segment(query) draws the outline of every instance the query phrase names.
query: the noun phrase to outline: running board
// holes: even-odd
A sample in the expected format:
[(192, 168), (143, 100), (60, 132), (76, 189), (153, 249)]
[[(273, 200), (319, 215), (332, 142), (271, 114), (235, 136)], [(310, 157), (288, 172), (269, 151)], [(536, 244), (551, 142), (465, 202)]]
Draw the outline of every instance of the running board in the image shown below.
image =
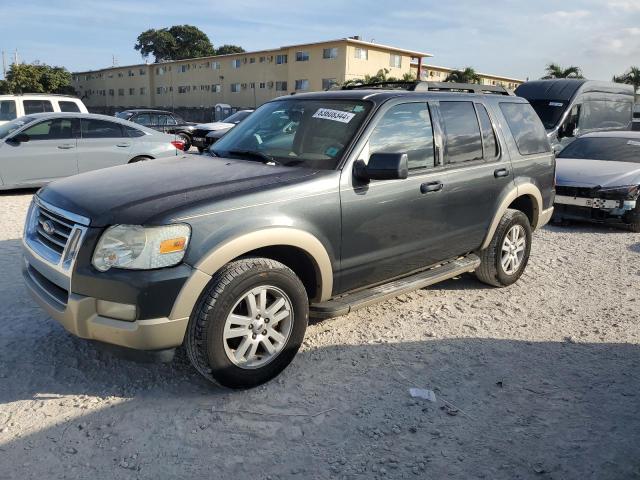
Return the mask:
[(310, 317), (320, 319), (330, 318), (347, 314), (355, 310), (366, 307), (379, 302), (446, 280), (467, 272), (473, 272), (481, 264), (478, 255), (470, 254), (466, 256), (385, 284), (343, 295), (327, 301), (310, 305)]

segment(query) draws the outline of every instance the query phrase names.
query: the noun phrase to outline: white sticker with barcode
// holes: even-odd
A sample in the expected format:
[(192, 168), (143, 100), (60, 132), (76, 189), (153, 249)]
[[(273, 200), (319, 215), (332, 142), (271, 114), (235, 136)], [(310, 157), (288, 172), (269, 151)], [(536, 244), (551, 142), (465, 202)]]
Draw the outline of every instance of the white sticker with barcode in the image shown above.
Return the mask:
[(343, 123), (349, 123), (356, 115), (353, 113), (343, 111), (324, 108), (320, 108), (313, 116), (313, 118), (318, 118), (322, 119), (331, 120)]
[(558, 107), (563, 107), (563, 103), (557, 102), (549, 102), (549, 106)]

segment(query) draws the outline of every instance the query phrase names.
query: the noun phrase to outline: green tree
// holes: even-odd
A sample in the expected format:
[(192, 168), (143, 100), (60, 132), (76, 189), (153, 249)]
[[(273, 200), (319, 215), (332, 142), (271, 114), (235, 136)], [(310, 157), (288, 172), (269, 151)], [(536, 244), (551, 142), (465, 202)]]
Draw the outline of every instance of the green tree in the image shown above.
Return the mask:
[(582, 71), (579, 67), (575, 66), (571, 66), (564, 68), (559, 65), (555, 63), (549, 63), (545, 69), (546, 75), (541, 78), (544, 79), (563, 79), (561, 78), (583, 79)]
[(467, 67), (462, 70), (454, 70), (445, 78), (445, 82), (466, 83), (475, 83), (479, 84), (481, 82), (481, 78), (472, 67)]
[(13, 64), (7, 73), (6, 78), (0, 85), (0, 92), (5, 93), (46, 93), (69, 94), (75, 95), (76, 93), (71, 84), (71, 75), (64, 67), (53, 67), (37, 62), (30, 64)]
[(238, 53), (245, 53), (245, 51), (242, 47), (234, 45), (226, 44), (225, 44), (216, 49), (215, 54), (218, 55), (224, 55)]
[(207, 35), (195, 26), (187, 25), (177, 25), (169, 28), (151, 29), (141, 33), (138, 37), (134, 48), (139, 51), (145, 59), (150, 55), (154, 55), (156, 62), (194, 58), (213, 55), (215, 54), (215, 50)]
[(633, 86), (636, 94), (640, 88), (640, 67), (631, 67), (628, 71), (619, 76), (614, 76), (613, 79), (614, 82), (628, 84)]

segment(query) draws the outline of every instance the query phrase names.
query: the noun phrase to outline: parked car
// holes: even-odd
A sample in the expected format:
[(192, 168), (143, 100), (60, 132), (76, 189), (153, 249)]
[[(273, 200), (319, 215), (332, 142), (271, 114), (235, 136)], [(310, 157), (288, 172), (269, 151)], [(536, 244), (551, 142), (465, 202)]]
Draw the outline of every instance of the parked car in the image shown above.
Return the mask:
[(557, 165), (556, 210), (555, 216), (556, 220), (575, 219), (603, 222), (608, 221), (621, 222), (628, 225), (632, 231), (640, 233), (640, 132), (602, 132), (584, 135), (568, 146), (558, 155)]
[(31, 115), (37, 113), (62, 112), (87, 113), (87, 108), (80, 99), (75, 97), (66, 95), (44, 94), (9, 94), (7, 95), (0, 95), (0, 125), (26, 115)]
[(635, 131), (640, 131), (640, 105), (635, 105), (634, 109), (633, 118), (632, 130)]
[(183, 142), (185, 151), (189, 150), (192, 144), (192, 136), (193, 130), (196, 124), (192, 122), (188, 122), (178, 115), (172, 112), (168, 111), (148, 109), (132, 109), (116, 113), (116, 117), (133, 122), (158, 131), (169, 134), (173, 134)]
[(193, 146), (197, 147), (201, 153), (222, 136), (250, 115), (254, 110), (246, 109), (248, 110), (240, 110), (228, 117), (222, 121), (209, 123), (199, 124), (194, 127), (193, 134)]
[(580, 79), (554, 79), (552, 80), (540, 80), (525, 82), (515, 90), (516, 95), (527, 98), (541, 119), (554, 149), (558, 152), (576, 138), (587, 133), (606, 130), (630, 130), (634, 100), (634, 86), (610, 82), (605, 82)]
[[(311, 93), (283, 97), (264, 104), (210, 148), (211, 156), (190, 156), (179, 162), (160, 160), (143, 164), (138, 168), (120, 167), (54, 182), (37, 193), (30, 208), (24, 233), (24, 279), (29, 290), (48, 314), (77, 336), (136, 349), (156, 351), (185, 345), (190, 361), (203, 376), (230, 387), (251, 387), (272, 379), (291, 362), (302, 342), (309, 316), (331, 317), (468, 272), (494, 287), (517, 282), (528, 262), (533, 230), (547, 223), (553, 211), (555, 161), (542, 124), (527, 101), (488, 86), (451, 84), (435, 92), (423, 82), (400, 89), (374, 88)], [(61, 230), (60, 244), (50, 245), (39, 227), (44, 221)], [(284, 112), (294, 127), (285, 129), (272, 118)], [(491, 94), (446, 92), (445, 88), (475, 92)]]
[(0, 126), (0, 189), (24, 188), (41, 186), (53, 180), (93, 170), (155, 158), (170, 156), (174, 158), (182, 144), (170, 135), (162, 134), (138, 125), (103, 115), (72, 113), (43, 113), (24, 116)]

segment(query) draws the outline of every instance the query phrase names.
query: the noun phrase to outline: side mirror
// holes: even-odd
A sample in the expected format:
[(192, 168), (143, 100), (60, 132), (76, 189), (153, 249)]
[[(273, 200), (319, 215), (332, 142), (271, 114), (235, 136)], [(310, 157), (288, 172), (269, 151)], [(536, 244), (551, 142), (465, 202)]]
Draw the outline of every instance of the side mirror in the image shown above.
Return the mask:
[(20, 133), (8, 139), (7, 140), (6, 142), (10, 144), (17, 145), (27, 142), (31, 139), (30, 138), (27, 134), (23, 133)]
[(365, 164), (363, 160), (357, 160), (354, 165), (354, 173), (355, 177), (363, 181), (380, 180), (407, 179), (408, 175), (408, 157), (406, 153), (375, 153), (370, 156), (368, 164)]

